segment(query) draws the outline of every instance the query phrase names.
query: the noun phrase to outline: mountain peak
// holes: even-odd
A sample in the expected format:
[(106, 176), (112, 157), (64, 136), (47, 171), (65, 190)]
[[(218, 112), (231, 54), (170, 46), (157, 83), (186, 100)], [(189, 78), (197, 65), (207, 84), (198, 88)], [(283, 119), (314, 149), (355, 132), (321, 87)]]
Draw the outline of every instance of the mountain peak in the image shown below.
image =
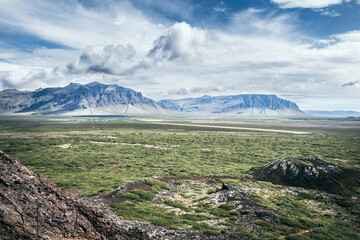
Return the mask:
[(103, 84), (97, 81), (92, 81), (94, 82), (91, 82), (85, 85), (86, 86), (96, 86), (101, 85), (102, 86), (107, 84)]

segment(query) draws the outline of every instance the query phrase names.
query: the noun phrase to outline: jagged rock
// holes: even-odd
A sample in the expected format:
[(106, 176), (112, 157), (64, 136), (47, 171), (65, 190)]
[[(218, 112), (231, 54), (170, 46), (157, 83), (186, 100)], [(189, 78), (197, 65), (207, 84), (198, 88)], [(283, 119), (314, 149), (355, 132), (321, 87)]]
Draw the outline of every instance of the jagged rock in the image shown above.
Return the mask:
[(63, 189), (53, 184), (45, 178), (34, 173), (23, 165), (16, 159), (0, 151), (0, 233), (1, 239), (59, 239), (66, 238), (99, 239), (147, 239), (147, 237), (138, 232), (131, 230), (127, 231), (114, 225), (112, 221), (96, 210), (83, 205), (81, 201), (70, 193)]
[(254, 172), (254, 178), (257, 180), (268, 181), (276, 184), (320, 190), (329, 192), (330, 193), (337, 193), (341, 192), (343, 193), (352, 194), (352, 187), (356, 186), (360, 186), (360, 182), (356, 181), (360, 179), (360, 172), (355, 170), (347, 169), (325, 162), (316, 157), (311, 157), (307, 159), (291, 158), (286, 158), (277, 160), (268, 164)]

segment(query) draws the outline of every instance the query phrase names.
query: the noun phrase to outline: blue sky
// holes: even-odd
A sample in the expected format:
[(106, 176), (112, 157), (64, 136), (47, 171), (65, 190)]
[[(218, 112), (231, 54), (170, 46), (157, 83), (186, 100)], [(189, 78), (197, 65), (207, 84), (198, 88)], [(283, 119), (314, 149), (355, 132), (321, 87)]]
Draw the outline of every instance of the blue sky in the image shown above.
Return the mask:
[(106, 83), (114, 83), (137, 90), (154, 99), (192, 97), (198, 96), (251, 93), (274, 94), (296, 102), (303, 109), (318, 109), (333, 110), (340, 109), (360, 111), (360, 0), (254, 0), (224, 1), (210, 0), (64, 0), (60, 1), (32, 0), (0, 0), (0, 89), (13, 88), (24, 90), (33, 90), (41, 87), (64, 86), (72, 82), (88, 83), (95, 80)]

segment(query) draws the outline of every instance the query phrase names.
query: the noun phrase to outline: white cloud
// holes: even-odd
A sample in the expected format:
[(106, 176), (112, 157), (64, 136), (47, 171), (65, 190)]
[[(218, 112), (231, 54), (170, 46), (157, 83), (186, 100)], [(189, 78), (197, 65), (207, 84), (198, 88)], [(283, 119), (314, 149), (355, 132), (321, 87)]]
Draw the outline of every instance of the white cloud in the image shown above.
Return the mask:
[(327, 7), (333, 5), (341, 4), (344, 2), (349, 2), (352, 0), (270, 0), (274, 3), (277, 4), (282, 8), (322, 8)]
[(173, 61), (179, 59), (183, 61), (194, 60), (198, 59), (201, 55), (198, 47), (204, 45), (206, 38), (206, 31), (191, 26), (184, 22), (180, 23), (176, 23), (170, 28), (166, 34), (159, 37), (155, 40), (153, 46), (142, 60), (136, 58), (136, 51), (133, 46), (129, 44), (125, 46), (121, 45), (116, 46), (112, 45), (101, 46), (99, 45), (86, 47), (79, 58), (74, 62), (67, 65), (68, 74), (101, 73), (116, 75), (130, 75), (141, 69), (146, 69), (158, 63), (165, 61)]
[(325, 9), (321, 9), (321, 8), (319, 9), (314, 9), (315, 12), (319, 12), (321, 14), (319, 15), (334, 17), (340, 17), (341, 15), (341, 14), (334, 10)]
[(134, 8), (131, 4), (126, 1), (116, 2), (100, 5), (98, 9), (92, 9), (86, 8), (74, 1), (54, 1), (34, 0), (30, 1), (18, 0), (2, 0), (0, 11), (0, 24), (19, 33), (30, 34), (45, 40), (55, 42), (67, 46), (81, 49), (88, 45), (101, 45), (120, 44), (125, 45), (130, 43), (136, 46), (137, 52), (142, 53), (151, 47), (152, 41), (166, 30), (165, 26), (153, 23), (151, 23), (141, 11)]
[[(311, 104), (326, 105), (326, 99), (337, 99), (346, 106), (346, 101), (354, 103), (359, 99), (357, 83), (352, 87), (338, 87), (344, 84), (356, 82), (360, 73), (360, 31), (353, 31), (321, 39), (313, 39), (298, 30), (298, 22), (296, 14), (259, 14), (262, 10), (250, 9), (231, 15), (229, 25), (221, 30), (196, 27), (184, 22), (160, 25), (151, 22), (135, 9), (125, 4), (128, 8), (121, 9), (116, 4), (110, 13), (81, 8), (72, 10), (63, 16), (58, 12), (47, 24), (61, 26), (65, 23), (69, 26), (60, 29), (59, 33), (48, 33), (45, 29), (43, 34), (35, 33), (48, 40), (55, 39), (57, 35), (59, 43), (82, 49), (37, 49), (31, 53), (8, 51), (0, 51), (8, 63), (0, 63), (0, 81), (4, 88), (35, 89), (39, 87), (63, 86), (71, 82), (79, 82), (84, 83), (96, 80), (105, 83), (115, 83), (141, 91), (147, 96), (156, 99), (186, 96), (200, 96), (204, 94), (220, 95), (227, 94), (252, 93), (277, 94), (298, 102), (301, 107), (312, 109)], [(18, 14), (13, 23), (20, 29), (31, 32), (33, 28), (27, 25), (20, 15), (24, 15), (27, 22), (35, 17), (27, 18), (33, 9), (17, 8), (11, 7), (10, 11)], [(33, 24), (46, 20), (46, 16), (40, 16)], [(43, 7), (48, 9), (51, 3), (45, 1)], [(36, 6), (40, 7), (39, 0), (34, 0)], [(6, 21), (0, 16), (0, 24)], [(10, 5), (18, 0), (6, 2)]]
[(171, 27), (166, 35), (160, 37), (155, 41), (154, 46), (147, 55), (147, 57), (156, 60), (154, 61), (170, 60), (174, 60), (180, 58), (186, 60), (191, 59), (197, 59), (200, 53), (198, 47), (204, 44), (206, 40), (206, 31), (195, 27), (192, 27), (188, 24), (184, 22), (176, 23)]
[(125, 46), (119, 45), (115, 46), (113, 45), (101, 46), (95, 45), (97, 46), (90, 46), (86, 47), (80, 57), (74, 62), (67, 65), (67, 69), (70, 74), (99, 73), (98, 72), (115, 75), (124, 75), (132, 73), (132, 68), (137, 64), (133, 61), (136, 54), (134, 47), (130, 45)]

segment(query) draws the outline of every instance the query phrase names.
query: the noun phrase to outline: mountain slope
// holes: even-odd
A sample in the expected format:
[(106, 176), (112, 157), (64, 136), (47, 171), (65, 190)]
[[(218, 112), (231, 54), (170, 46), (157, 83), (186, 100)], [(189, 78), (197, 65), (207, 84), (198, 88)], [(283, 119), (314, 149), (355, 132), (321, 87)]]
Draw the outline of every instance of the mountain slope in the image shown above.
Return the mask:
[(295, 103), (279, 98), (275, 95), (245, 94), (243, 95), (233, 95), (210, 97), (212, 96), (205, 96), (197, 98), (188, 98), (176, 100), (164, 100), (158, 101), (159, 105), (166, 109), (176, 111), (192, 113), (196, 112), (200, 113), (223, 114), (228, 114), (232, 115), (236, 114), (247, 115), (297, 115), (304, 114)]
[(265, 116), (270, 115), (299, 115), (304, 114), (295, 103), (279, 98), (275, 95), (263, 95), (255, 94), (239, 95), (217, 96), (213, 97), (209, 96), (205, 96), (198, 98), (190, 98), (175, 100), (161, 100), (157, 102), (151, 99), (145, 97), (139, 92), (113, 84), (109, 85), (93, 82), (85, 85), (72, 83), (65, 87), (39, 89), (35, 91), (20, 91), (13, 89), (4, 90), (0, 92), (0, 111), (19, 113), (63, 114), (76, 115), (96, 115), (129, 114), (190, 113), (196, 115), (261, 115)]
[(60, 113), (83, 114), (104, 114), (145, 113), (160, 112), (164, 110), (154, 101), (142, 96), (142, 94), (131, 89), (122, 87), (115, 85), (107, 85), (95, 82), (84, 85), (72, 83), (64, 88), (47, 88), (32, 92), (22, 92), (15, 90), (7, 90), (0, 92), (0, 106), (2, 110), (8, 111), (15, 110), (20, 113), (33, 112), (50, 113), (55, 114)]

